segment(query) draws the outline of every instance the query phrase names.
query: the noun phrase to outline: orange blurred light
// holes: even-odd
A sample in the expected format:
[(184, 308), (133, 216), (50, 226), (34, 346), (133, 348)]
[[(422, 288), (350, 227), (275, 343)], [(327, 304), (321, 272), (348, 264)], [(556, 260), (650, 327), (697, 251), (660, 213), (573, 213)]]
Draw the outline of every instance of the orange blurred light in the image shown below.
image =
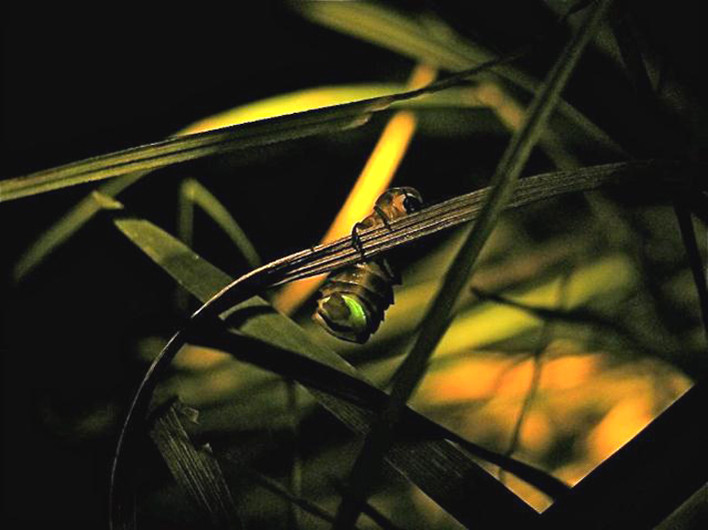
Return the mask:
[(526, 452), (541, 454), (550, 446), (554, 435), (553, 428), (546, 414), (540, 411), (531, 411), (525, 418), (520, 431), (520, 447), (523, 447)]
[(615, 405), (588, 437), (588, 448), (591, 458), (598, 463), (605, 459), (640, 432), (653, 418), (653, 407), (654, 401), (652, 393), (648, 387), (647, 392), (634, 396), (626, 398)]
[(596, 372), (599, 367), (601, 359), (596, 355), (586, 354), (588, 355), (580, 355), (566, 356), (547, 362), (544, 366), (541, 378), (540, 386), (544, 388), (565, 389), (576, 387), (586, 382)]
[(480, 399), (488, 399), (496, 395), (507, 370), (514, 364), (515, 360), (501, 357), (487, 358), (478, 357), (456, 363), (453, 368), (429, 373), (424, 380), (419, 393), (422, 400), (438, 403), (463, 402)]

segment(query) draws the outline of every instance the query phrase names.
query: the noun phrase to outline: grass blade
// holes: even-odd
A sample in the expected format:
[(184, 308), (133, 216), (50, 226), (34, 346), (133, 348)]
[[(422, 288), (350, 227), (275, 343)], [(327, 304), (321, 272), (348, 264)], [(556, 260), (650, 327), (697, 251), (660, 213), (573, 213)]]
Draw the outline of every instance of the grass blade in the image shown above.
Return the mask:
[(135, 172), (151, 170), (188, 161), (242, 149), (270, 144), (318, 134), (329, 133), (361, 125), (367, 122), (372, 114), (388, 109), (393, 103), (406, 101), (465, 83), (468, 78), (479, 74), (501, 64), (515, 60), (521, 55), (517, 52), (456, 73), (418, 89), (276, 117), (173, 138), (116, 152), (21, 176), (0, 181), (0, 202), (13, 200), (75, 185), (119, 176)]
[[(492, 51), (478, 44), (465, 40), (444, 22), (436, 18), (427, 25), (385, 6), (363, 2), (299, 2), (292, 5), (300, 12), (312, 21), (411, 58), (452, 71), (490, 60), (495, 55)], [(625, 155), (624, 150), (603, 131), (576, 109), (561, 99), (558, 103), (558, 110), (586, 135), (615, 154)], [(536, 92), (540, 87), (539, 81), (517, 68), (501, 63), (493, 72), (530, 93)], [(433, 33), (430, 29), (431, 25), (437, 29)]]
[(387, 97), (373, 101), (371, 106), (354, 104), (343, 109), (337, 109), (333, 112), (311, 111), (302, 116), (277, 118), (186, 136), (174, 138), (80, 161), (23, 176), (0, 181), (0, 202), (18, 199), (67, 187), (119, 176), (135, 172), (154, 170), (166, 166), (246, 148), (255, 147), (312, 135), (333, 132), (360, 125), (366, 122), (373, 109), (382, 110), (388, 106)]
[[(311, 88), (247, 104), (202, 120), (186, 128), (178, 134), (190, 134), (273, 117), (289, 113), (301, 112), (325, 105), (335, 105), (358, 100), (383, 96), (405, 90), (404, 85), (388, 84), (374, 84), (370, 85), (353, 85)], [(36, 240), (23, 255), (14, 268), (13, 275), (15, 281), (20, 281), (30, 273), (54, 250), (64, 243), (97, 213), (96, 203), (89, 194)], [(391, 107), (396, 108), (442, 108), (446, 107), (473, 108), (484, 106), (474, 95), (469, 88), (459, 88), (431, 94), (427, 97), (397, 102)], [(130, 174), (111, 180), (98, 188), (99, 192), (108, 196), (115, 197), (151, 171)]]
[(292, 493), (276, 481), (262, 474), (241, 466), (240, 470), (242, 470), (258, 484), (275, 495), (286, 500), (292, 504), (322, 520), (330, 523), (334, 520), (334, 516), (318, 505), (308, 500), (298, 496)]
[(248, 264), (251, 268), (257, 268), (263, 263), (253, 244), (223, 204), (206, 188), (196, 180), (192, 179), (188, 179), (183, 182), (179, 193), (187, 200), (197, 205), (223, 230), (246, 260)]
[[(315, 109), (386, 96), (405, 91), (407, 85), (394, 83), (369, 83), (363, 84), (323, 86), (299, 90), (245, 104), (201, 120), (180, 131), (179, 135), (190, 134), (293, 114)], [(396, 102), (392, 107), (405, 109), (457, 107), (462, 108), (473, 108), (481, 105), (469, 96), (469, 87), (461, 87), (430, 95), (425, 98)]]
[(526, 122), (518, 134), (514, 135), (491, 180), (492, 190), (479, 218), (468, 234), (445, 277), (441, 288), (431, 305), (412, 349), (401, 365), (398, 378), (394, 383), (390, 399), (381, 415), (369, 434), (351, 472), (348, 494), (344, 496), (338, 510), (335, 528), (345, 529), (353, 526), (358, 518), (379, 465), (394, 437), (394, 429), (399, 420), (400, 412), (424, 375), (429, 359), (450, 323), (450, 312), (500, 214), (511, 197), (516, 182), (568, 79), (611, 1), (601, 0), (587, 18), (583, 27), (564, 49), (548, 76), (546, 84), (534, 99), (529, 110)]
[[(283, 111), (302, 112), (316, 108), (324, 102), (334, 105), (355, 101), (360, 98), (369, 99), (381, 97), (401, 91), (404, 87), (397, 85), (365, 85), (361, 86), (323, 87), (288, 94), (250, 104), (210, 117), (184, 129), (180, 134), (188, 134), (245, 123), (250, 119), (263, 119), (276, 117), (275, 110)], [(64, 243), (97, 213), (95, 202), (89, 194), (35, 241), (22, 256), (14, 268), (13, 275), (15, 281), (20, 281), (33, 270), (52, 252)], [(403, 99), (393, 103), (392, 108), (441, 107), (477, 107), (485, 105), (467, 87), (429, 94), (424, 98)], [(128, 174), (105, 184), (99, 188), (101, 194), (114, 197), (152, 171), (147, 170)], [(1, 191), (3, 185), (0, 181), (0, 203), (3, 199)]]
[(183, 407), (179, 401), (174, 401), (164, 410), (159, 413), (150, 432), (151, 437), (176, 481), (208, 518), (211, 527), (216, 529), (229, 528), (237, 529), (242, 528), (232, 496), (220, 466), (208, 447), (197, 449), (193, 444), (181, 421)]
[[(675, 193), (689, 182), (691, 167), (669, 161), (639, 161), (587, 167), (582, 169), (544, 174), (522, 179), (506, 207), (514, 208), (566, 193), (591, 190), (610, 185), (628, 185), (640, 182), (645, 192), (660, 190), (664, 193)], [(243, 276), (214, 296), (192, 317), (193, 324), (200, 319), (218, 315), (261, 289), (327, 272), (356, 263), (363, 255), (352, 246), (350, 236), (331, 243), (300, 251), (274, 261)], [(359, 237), (365, 257), (369, 258), (449, 228), (477, 219), (493, 188), (487, 187), (431, 206), (413, 214), (389, 222), (389, 226), (360, 232)]]
[(688, 206), (685, 202), (679, 200), (675, 203), (674, 208), (678, 223), (681, 237), (699, 298), (699, 302), (704, 329), (707, 339), (708, 337), (708, 287), (706, 281), (706, 277), (696, 237), (695, 230)]
[[(47, 230), (25, 251), (13, 268), (13, 279), (17, 282), (21, 281), (29, 274), (55, 250), (67, 241), (101, 209), (91, 193), (78, 203)], [(98, 190), (101, 194), (113, 198), (149, 172), (138, 172), (114, 179), (102, 185)]]
[[(329, 271), (356, 262), (360, 257), (347, 238), (313, 250), (303, 250), (270, 263), (232, 282), (228, 276), (197, 256), (181, 243), (144, 220), (127, 217), (116, 217), (116, 225), (154, 260), (205, 303), (193, 317), (187, 327), (171, 340), (147, 373), (135, 399), (119, 444), (119, 452), (132, 435), (135, 421), (146, 411), (158, 375), (164, 371), (191, 331), (201, 323), (255, 295), (261, 289), (298, 278)], [(592, 189), (609, 184), (635, 183), (639, 178), (644, 184), (651, 183), (669, 191), (684, 187), (688, 179), (686, 168), (671, 162), (645, 161), (591, 167), (575, 171), (553, 173), (523, 179), (510, 205), (518, 206), (567, 192)], [(373, 230), (360, 234), (364, 252), (371, 256), (476, 218), (490, 190), (486, 188), (431, 207), (426, 210), (391, 223), (391, 230)], [(348, 425), (362, 433), (367, 432), (370, 423), (360, 410), (345, 403), (338, 404), (346, 410)], [(114, 520), (127, 521), (130, 517), (130, 507), (113, 504), (112, 511)], [(273, 336), (272, 325), (258, 327), (257, 320), (251, 322), (250, 332), (259, 334), (265, 340)], [(350, 370), (349, 365), (336, 355), (326, 354), (324, 358), (335, 367)], [(93, 197), (105, 208), (120, 208), (120, 204), (96, 193)], [(160, 254), (148, 242), (166, 238), (166, 246)], [(290, 322), (282, 336), (297, 335), (301, 329)], [(114, 480), (121, 482), (122, 471), (114, 467)], [(390, 458), (407, 458), (405, 454), (391, 451)], [(447, 445), (442, 445), (436, 451), (447, 451)], [(252, 302), (256, 307), (264, 303), (256, 300)], [(464, 446), (463, 440), (451, 439)], [(495, 463), (488, 455), (482, 457)], [(325, 394), (320, 400), (328, 400)]]
[[(446, 439), (457, 441), (458, 437), (447, 434), (442, 438), (440, 428), (408, 410), (405, 414), (409, 419), (396, 440), (388, 462), (465, 525), (469, 525), (481, 515), (458, 495), (460, 491), (472, 491), (489, 508), (483, 518), (495, 519), (500, 517), (510, 524), (529, 523), (534, 514), (507, 490), (474, 464), (464, 453), (454, 448)], [(189, 340), (194, 343), (228, 352), (238, 359), (296, 380), (305, 386), (318, 402), (358, 434), (363, 434), (369, 430), (374, 419), (386, 400), (385, 394), (357, 378), (315, 361), (311, 356), (299, 355), (249, 339), (219, 327), (205, 326)], [(434, 467), (428, 466), (431, 458), (436, 462)], [(465, 441), (464, 448), (474, 446)], [(546, 476), (546, 483), (553, 481)], [(560, 493), (557, 487), (552, 493)]]

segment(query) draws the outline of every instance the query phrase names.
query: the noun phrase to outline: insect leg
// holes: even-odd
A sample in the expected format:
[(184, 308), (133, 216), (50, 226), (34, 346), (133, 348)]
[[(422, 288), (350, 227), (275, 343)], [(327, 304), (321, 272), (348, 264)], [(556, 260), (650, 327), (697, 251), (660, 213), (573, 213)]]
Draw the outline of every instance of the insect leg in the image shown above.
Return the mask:
[(366, 259), (365, 253), (363, 247), (358, 231), (361, 226), (361, 222), (356, 222), (353, 227), (351, 234), (351, 240), (353, 248), (359, 252), (361, 256), (362, 261), (365, 261)]
[(392, 231), (392, 229), (390, 225), (389, 220), (385, 213), (379, 206), (375, 205), (374, 210), (376, 213), (381, 219), (385, 227), (391, 231)]

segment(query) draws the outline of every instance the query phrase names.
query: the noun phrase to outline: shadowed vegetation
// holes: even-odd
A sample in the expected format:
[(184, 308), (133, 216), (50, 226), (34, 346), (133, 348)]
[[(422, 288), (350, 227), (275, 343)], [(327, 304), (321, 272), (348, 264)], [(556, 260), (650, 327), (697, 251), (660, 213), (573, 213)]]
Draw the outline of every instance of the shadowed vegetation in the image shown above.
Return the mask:
[[(18, 225), (6, 263), (8, 362), (18, 364), (32, 425), (13, 412), (19, 431), (6, 455), (13, 455), (36, 423), (47, 454), (46, 474), (58, 474), (62, 451), (98, 454), (90, 465), (106, 507), (97, 517), (115, 528), (394, 528), (648, 527), (705, 516), (699, 490), (708, 478), (705, 435), (696, 419), (704, 410), (708, 321), (704, 96), (690, 70), (692, 48), (673, 42), (651, 6), (616, 0), (550, 2), (436, 6), (425, 2), (402, 7), (380, 2), (294, 2), (266, 9), (256, 21), (270, 20), (292, 80), (282, 64), (249, 92), (247, 66), (217, 105), (177, 114), (150, 138), (137, 134), (97, 150), (6, 174), (0, 181), (0, 211), (6, 226)], [(382, 325), (364, 345), (336, 340), (311, 319), (325, 276), (360, 262), (386, 258), (402, 273)], [(391, 186), (414, 186), (426, 201), (421, 209), (352, 233), (353, 224), (371, 214), (376, 197)], [(38, 516), (16, 504), (11, 520), (36, 521)], [(269, 29), (254, 22), (239, 43)]]

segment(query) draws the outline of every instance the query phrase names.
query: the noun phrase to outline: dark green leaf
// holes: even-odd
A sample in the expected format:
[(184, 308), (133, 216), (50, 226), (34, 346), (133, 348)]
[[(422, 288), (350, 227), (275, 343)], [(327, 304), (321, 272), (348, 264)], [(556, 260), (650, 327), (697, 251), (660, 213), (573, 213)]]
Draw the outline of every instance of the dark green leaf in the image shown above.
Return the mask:
[(173, 401), (165, 410), (159, 412), (150, 431), (150, 435), (174, 478), (191, 499), (209, 519), (212, 528), (219, 529), (225, 528), (236, 529), (242, 528), (233, 499), (220, 466), (208, 447), (197, 449), (193, 444), (181, 421), (183, 407), (179, 401)]

